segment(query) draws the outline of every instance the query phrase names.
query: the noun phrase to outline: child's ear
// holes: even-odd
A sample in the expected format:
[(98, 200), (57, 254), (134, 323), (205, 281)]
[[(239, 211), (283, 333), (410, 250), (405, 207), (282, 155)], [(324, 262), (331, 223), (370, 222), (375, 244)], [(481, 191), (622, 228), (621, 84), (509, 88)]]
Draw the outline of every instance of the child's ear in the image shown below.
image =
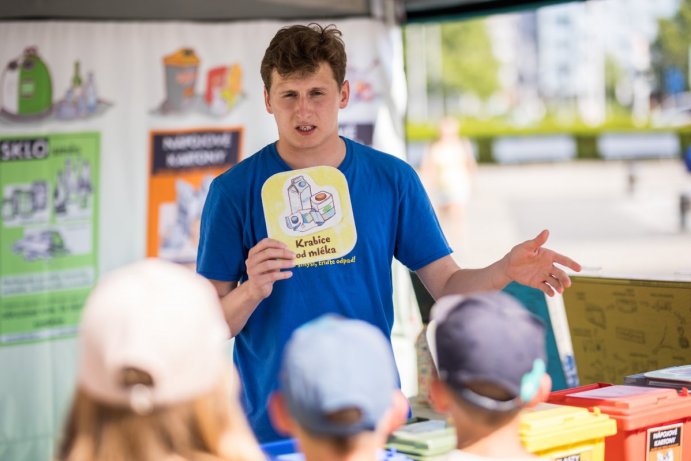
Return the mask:
[(453, 397), (449, 395), (449, 390), (443, 382), (436, 377), (432, 377), (430, 383), (430, 401), (434, 410), (440, 413), (448, 413), (450, 409), (450, 401)]
[(268, 404), (269, 416), (274, 427), (280, 432), (287, 435), (294, 435), (295, 422), (290, 415), (282, 395), (279, 391), (275, 391), (270, 395)]
[(540, 403), (548, 401), (552, 386), (552, 380), (549, 374), (546, 373), (542, 376), (539, 387), (535, 395), (531, 401), (525, 407), (532, 407)]
[(391, 407), (388, 411), (384, 428), (387, 435), (392, 433), (407, 421), (410, 407), (407, 399), (401, 391), (397, 390), (393, 396), (393, 401)]

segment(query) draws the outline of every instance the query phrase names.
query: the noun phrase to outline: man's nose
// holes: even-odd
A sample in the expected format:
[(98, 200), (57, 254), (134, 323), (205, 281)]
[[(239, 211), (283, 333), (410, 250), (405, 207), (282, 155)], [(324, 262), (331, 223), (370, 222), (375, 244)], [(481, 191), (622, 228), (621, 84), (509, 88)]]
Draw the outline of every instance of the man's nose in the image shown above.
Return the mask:
[(298, 97), (297, 105), (296, 109), (299, 114), (308, 113), (311, 109), (311, 103), (309, 99), (306, 95), (303, 95)]

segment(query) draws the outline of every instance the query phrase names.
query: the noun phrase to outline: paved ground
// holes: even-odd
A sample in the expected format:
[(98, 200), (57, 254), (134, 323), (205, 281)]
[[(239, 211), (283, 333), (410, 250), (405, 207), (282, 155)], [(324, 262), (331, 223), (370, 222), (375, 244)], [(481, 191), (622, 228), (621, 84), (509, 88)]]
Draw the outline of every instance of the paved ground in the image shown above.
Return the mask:
[[(552, 232), (547, 246), (571, 257), (581, 263), (587, 270), (606, 275), (620, 275), (660, 277), (691, 277), (691, 211), (687, 219), (687, 231), (680, 230), (679, 194), (686, 191), (691, 198), (691, 174), (687, 173), (680, 160), (638, 160), (633, 167), (636, 180), (631, 192), (628, 181), (631, 165), (624, 161), (586, 161), (515, 165), (481, 165), (477, 175), (461, 242), (455, 255), (461, 267), (482, 267), (503, 256), (514, 244), (533, 237), (545, 227)], [(416, 394), (415, 354), (410, 333), (414, 328), (408, 327), (406, 335), (395, 335), (393, 340), (404, 391), (408, 395)]]
[(572, 257), (589, 269), (598, 269), (601, 273), (661, 276), (691, 273), (691, 216), (687, 216), (687, 231), (680, 230), (679, 198), (682, 191), (691, 195), (691, 174), (687, 173), (680, 160), (659, 160), (637, 161), (633, 169), (636, 179), (632, 194), (628, 187), (629, 164), (621, 161), (600, 161), (526, 165), (480, 166), (465, 226), (465, 238), (456, 257), (464, 267), (479, 267), (500, 258), (514, 243), (533, 237), (543, 228), (550, 229), (551, 235), (548, 246)]

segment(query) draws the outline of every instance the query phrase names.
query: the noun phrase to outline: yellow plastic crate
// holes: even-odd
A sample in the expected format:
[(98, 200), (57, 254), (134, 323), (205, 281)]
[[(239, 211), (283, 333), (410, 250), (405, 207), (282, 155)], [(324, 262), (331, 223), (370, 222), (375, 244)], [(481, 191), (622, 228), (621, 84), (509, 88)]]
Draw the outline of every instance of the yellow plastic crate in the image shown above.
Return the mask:
[(616, 421), (607, 415), (603, 414), (596, 408), (592, 412), (585, 408), (548, 404), (542, 404), (522, 414), (520, 424), (520, 435), (525, 448), (532, 453), (547, 460), (558, 461), (604, 461), (604, 455), (605, 449), (604, 438), (617, 432)]

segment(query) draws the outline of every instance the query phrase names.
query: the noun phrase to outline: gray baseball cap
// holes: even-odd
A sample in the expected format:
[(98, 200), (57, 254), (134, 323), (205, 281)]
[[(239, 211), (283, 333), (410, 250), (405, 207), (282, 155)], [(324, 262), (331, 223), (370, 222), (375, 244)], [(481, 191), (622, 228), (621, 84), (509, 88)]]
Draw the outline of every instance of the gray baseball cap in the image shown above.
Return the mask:
[[(440, 298), (433, 308), (431, 314), (432, 320), (428, 329), (428, 339), (440, 379), (450, 386), (459, 397), (482, 408), (492, 411), (509, 411), (521, 407), (535, 396), (546, 369), (545, 327), (540, 319), (532, 314), (513, 297), (503, 292), (486, 292), (467, 296), (455, 295)], [(512, 397), (508, 400), (497, 400), (473, 391), (466, 385), (473, 382), (491, 383), (502, 388)]]

